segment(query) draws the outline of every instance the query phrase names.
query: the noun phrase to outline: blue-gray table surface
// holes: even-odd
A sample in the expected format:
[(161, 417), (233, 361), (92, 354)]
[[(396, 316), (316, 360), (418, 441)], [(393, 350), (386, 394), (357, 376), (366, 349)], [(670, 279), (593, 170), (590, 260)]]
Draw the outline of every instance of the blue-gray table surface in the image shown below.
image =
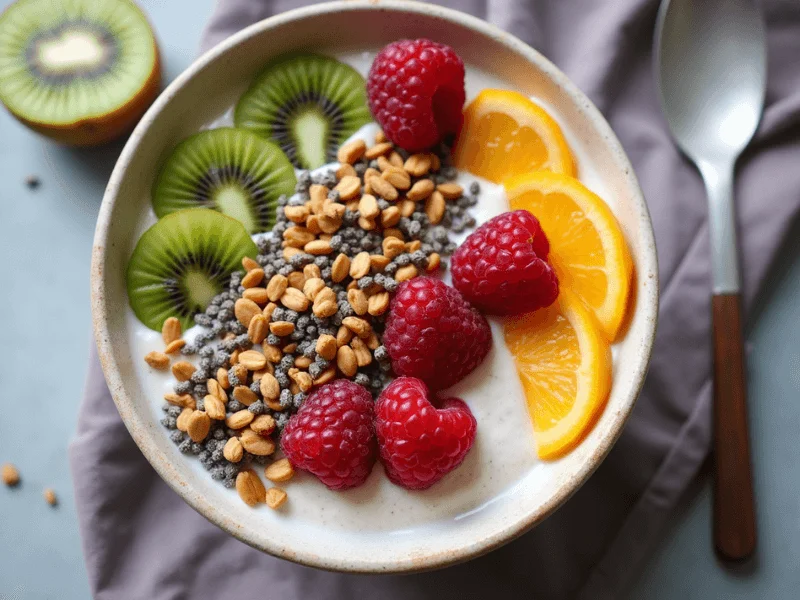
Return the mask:
[[(0, 312), (6, 343), (0, 347), (0, 363), (4, 367), (0, 440), (0, 462), (13, 462), (20, 470), (23, 482), (17, 489), (0, 488), (0, 599), (88, 598), (90, 594), (82, 558), (66, 450), (75, 427), (90, 339), (90, 322), (88, 274), (95, 221), (105, 185), (122, 143), (99, 149), (77, 150), (57, 146), (23, 128), (6, 113), (0, 112), (0, 237), (0, 286)], [(800, 587), (800, 462), (796, 459), (800, 415), (800, 238), (796, 234), (773, 271), (766, 291), (748, 318), (750, 417), (760, 546), (754, 566), (742, 572), (726, 571), (715, 562), (710, 541), (710, 492), (707, 478), (700, 480), (629, 595), (633, 600), (744, 598), (795, 599)], [(160, 40), (167, 82), (189, 65), (196, 53), (201, 30), (212, 9), (214, 0), (193, 0), (189, 11), (183, 1), (141, 0)], [(60, 501), (53, 509), (41, 497), (44, 487), (54, 487)], [(26, 187), (26, 176), (37, 175), (42, 183), (36, 190)], [(1, 10), (12, 0), (0, 0)]]

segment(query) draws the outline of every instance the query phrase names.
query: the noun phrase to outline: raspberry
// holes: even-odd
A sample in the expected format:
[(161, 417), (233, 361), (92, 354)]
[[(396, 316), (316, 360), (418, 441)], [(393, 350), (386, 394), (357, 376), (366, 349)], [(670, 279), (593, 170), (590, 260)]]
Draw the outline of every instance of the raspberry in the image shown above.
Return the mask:
[(475, 438), (477, 423), (468, 406), (457, 397), (444, 400), (440, 409), (435, 408), (428, 399), (428, 389), (421, 380), (409, 377), (402, 377), (395, 380), (383, 391), (376, 404), (376, 429), (381, 456), (387, 475), (391, 481), (405, 488), (418, 490), (428, 488), (462, 463)]
[(383, 48), (376, 57), (368, 74), (367, 89), (369, 102), (372, 113), (388, 138), (397, 145), (411, 152), (419, 151), (430, 147), (445, 139), (458, 134), (463, 122), (463, 106), (465, 99), (464, 80), (465, 72), (463, 62), (453, 49), (448, 46), (425, 39), (397, 41)]
[(547, 261), (549, 243), (536, 217), (524, 209), (504, 213), (488, 221), (469, 236), (452, 256), (451, 268), (453, 284), (469, 302), (485, 313), (501, 315), (515, 315), (533, 311), (550, 305), (557, 299), (559, 287), (556, 273)]
[(292, 416), (284, 430), (281, 442), (283, 451), (294, 467), (315, 474), (329, 489), (342, 490), (361, 485), (367, 478), (376, 459), (376, 444), (373, 426), (374, 405), (372, 397), (365, 388), (347, 380), (341, 379), (322, 386), (307, 399), (296, 414)]
[(485, 318), (465, 301), (458, 291), (439, 280), (427, 277), (418, 277), (401, 284), (392, 302), (384, 333), (383, 342), (392, 361), (392, 367), (396, 375), (416, 377), (422, 380), (433, 390), (444, 389), (460, 381), (481, 363), (491, 349), (491, 331)]

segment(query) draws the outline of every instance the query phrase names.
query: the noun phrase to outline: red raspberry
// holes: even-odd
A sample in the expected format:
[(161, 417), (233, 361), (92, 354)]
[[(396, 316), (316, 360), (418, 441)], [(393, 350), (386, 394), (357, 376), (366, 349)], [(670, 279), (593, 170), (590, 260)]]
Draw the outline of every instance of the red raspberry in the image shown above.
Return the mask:
[(376, 445), (373, 426), (374, 404), (371, 394), (361, 386), (347, 380), (341, 379), (322, 386), (309, 397), (284, 428), (281, 442), (283, 451), (294, 467), (315, 474), (329, 489), (342, 490), (361, 485), (367, 478), (376, 459)]
[(556, 273), (547, 261), (549, 243), (536, 217), (524, 209), (504, 213), (490, 220), (473, 232), (460, 246), (452, 256), (451, 267), (453, 284), (469, 302), (485, 313), (501, 315), (515, 315), (533, 311), (550, 305), (557, 299), (559, 289)]
[(481, 363), (491, 348), (491, 330), (485, 318), (465, 301), (458, 291), (439, 280), (428, 277), (419, 277), (400, 284), (392, 302), (383, 338), (383, 342), (391, 359), (395, 375), (421, 378), (431, 389), (437, 390), (449, 387), (460, 381)]
[(468, 406), (459, 398), (450, 398), (443, 401), (440, 409), (435, 408), (428, 399), (428, 389), (421, 380), (409, 377), (396, 378), (383, 392), (376, 403), (376, 429), (381, 456), (387, 475), (391, 481), (407, 489), (426, 489), (462, 463), (475, 438), (477, 423)]
[(465, 98), (464, 80), (465, 72), (463, 62), (453, 49), (448, 46), (425, 39), (399, 41), (388, 45), (377, 55), (368, 74), (367, 89), (369, 102), (372, 113), (388, 138), (397, 145), (411, 152), (419, 151), (430, 147), (450, 136), (457, 136), (464, 120), (462, 111)]

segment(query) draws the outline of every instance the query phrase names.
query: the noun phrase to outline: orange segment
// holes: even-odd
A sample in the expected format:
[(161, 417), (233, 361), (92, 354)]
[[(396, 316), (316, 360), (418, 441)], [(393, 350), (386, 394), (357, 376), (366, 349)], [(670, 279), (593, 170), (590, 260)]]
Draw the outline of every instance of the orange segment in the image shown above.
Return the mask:
[(580, 300), (566, 290), (562, 290), (556, 303), (547, 308), (506, 321), (504, 331), (506, 343), (514, 358), (526, 396), (529, 412), (533, 425), (538, 455), (543, 459), (557, 458), (575, 447), (592, 427), (607, 402), (612, 380), (612, 359), (609, 345), (598, 329), (592, 316)]
[(608, 340), (615, 341), (625, 318), (633, 265), (623, 234), (615, 217), (602, 199), (572, 177), (544, 172), (538, 172), (516, 177), (506, 182), (506, 188), (511, 208), (528, 210), (538, 218), (550, 243), (549, 260), (558, 274), (560, 289), (570, 289), (591, 309)]
[(574, 171), (572, 157), (560, 128), (548, 113), (522, 94), (508, 90), (486, 89), (479, 93), (466, 109), (464, 115), (464, 125), (454, 150), (454, 166), (500, 184), (510, 177), (532, 171), (543, 170), (572, 175)]

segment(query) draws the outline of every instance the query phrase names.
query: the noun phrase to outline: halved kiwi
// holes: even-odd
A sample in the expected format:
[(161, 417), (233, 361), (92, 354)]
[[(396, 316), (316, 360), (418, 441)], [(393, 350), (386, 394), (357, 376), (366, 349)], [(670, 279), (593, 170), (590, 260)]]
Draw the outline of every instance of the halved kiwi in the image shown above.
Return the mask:
[(161, 76), (159, 56), (154, 36), (145, 16), (131, 0), (17, 0), (0, 15), (0, 100), (17, 119), (34, 130), (67, 144), (87, 146), (107, 142), (127, 132), (142, 115), (158, 93)]
[(171, 316), (177, 317), (185, 330), (194, 324), (193, 315), (206, 309), (212, 297), (225, 290), (232, 272), (240, 268), (243, 256), (256, 257), (258, 248), (240, 222), (215, 211), (199, 208), (176, 212), (161, 219), (141, 236), (128, 263), (126, 278), (130, 305), (141, 322), (149, 328), (159, 331), (165, 319)]
[(294, 169), (284, 153), (274, 144), (249, 131), (232, 128), (220, 128), (200, 132), (189, 137), (178, 145), (164, 164), (154, 186), (152, 202), (156, 215), (160, 217), (182, 209), (198, 206), (217, 210), (242, 222), (250, 233), (268, 231), (274, 224), (278, 197), (292, 194), (296, 184)]
[(333, 58), (312, 54), (293, 54), (280, 57), (268, 65), (238, 102), (234, 117), (237, 126), (247, 128), (275, 141), (297, 168), (313, 169), (335, 160), (338, 147), (359, 128), (372, 120), (367, 104), (365, 82), (355, 69)]

